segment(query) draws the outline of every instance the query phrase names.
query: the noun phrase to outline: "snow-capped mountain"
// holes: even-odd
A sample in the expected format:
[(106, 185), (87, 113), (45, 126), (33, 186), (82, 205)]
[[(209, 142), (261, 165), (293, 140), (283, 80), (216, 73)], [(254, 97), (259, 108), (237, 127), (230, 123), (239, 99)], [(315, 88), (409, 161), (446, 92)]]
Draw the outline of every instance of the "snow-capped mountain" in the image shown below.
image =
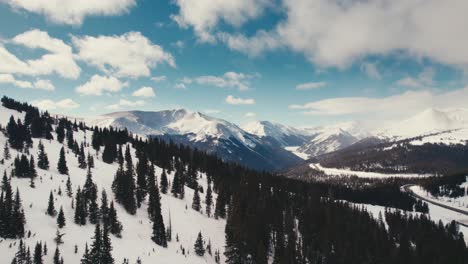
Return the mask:
[(310, 138), (307, 131), (298, 129), (278, 123), (274, 122), (266, 121), (254, 121), (242, 125), (241, 127), (246, 131), (251, 134), (257, 135), (258, 137), (265, 138), (269, 138), (278, 142), (282, 146), (286, 147), (291, 146), (299, 146), (307, 142)]
[(306, 133), (310, 136), (310, 140), (297, 149), (298, 152), (307, 154), (309, 157), (313, 157), (345, 148), (362, 139), (371, 135), (364, 128), (363, 123), (357, 122), (347, 122), (326, 126), (315, 127), (306, 129)]
[(301, 160), (298, 157), (284, 149), (280, 143), (271, 140), (267, 137), (263, 137), (252, 134), (245, 131), (235, 124), (197, 112), (193, 112), (182, 109), (152, 112), (138, 111), (119, 112), (107, 114), (87, 121), (87, 123), (100, 126), (111, 126), (119, 128), (126, 128), (131, 132), (143, 136), (156, 136), (179, 143), (188, 145), (216, 154), (224, 159), (240, 163), (252, 168), (263, 170), (275, 170), (290, 166)]
[(439, 109), (429, 108), (411, 117), (404, 120), (395, 122), (383, 129), (375, 131), (373, 134), (378, 137), (389, 140), (400, 140), (410, 138), (419, 137), (424, 141), (430, 143), (442, 143), (449, 144), (457, 142), (455, 141), (463, 142), (468, 140), (468, 109)]

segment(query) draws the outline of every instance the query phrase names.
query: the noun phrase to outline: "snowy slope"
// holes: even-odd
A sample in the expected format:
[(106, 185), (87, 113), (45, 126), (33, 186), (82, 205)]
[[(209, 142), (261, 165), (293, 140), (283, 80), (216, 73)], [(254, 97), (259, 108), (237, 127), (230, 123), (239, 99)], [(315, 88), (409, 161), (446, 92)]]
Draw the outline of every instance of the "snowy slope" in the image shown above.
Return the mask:
[[(374, 134), (382, 138), (397, 139), (403, 139), (432, 134), (445, 133), (465, 128), (468, 128), (468, 109), (439, 109), (429, 108), (407, 119), (396, 122), (380, 130), (376, 130)], [(468, 133), (462, 135), (457, 133), (457, 137), (462, 137), (468, 140)]]
[(254, 121), (242, 125), (241, 128), (250, 133), (256, 135), (260, 137), (267, 137), (271, 138), (275, 140), (284, 147), (301, 145), (308, 141), (309, 137), (307, 131), (298, 129), (278, 123), (274, 122), (266, 121)]
[[(221, 257), (223, 263), (224, 235), (225, 221), (210, 218), (191, 209), (193, 190), (185, 188), (185, 200), (176, 199), (170, 195), (161, 194), (162, 212), (165, 224), (168, 225), (170, 213), (173, 231), (172, 235), (173, 241), (168, 243), (168, 248), (159, 247), (151, 240), (152, 226), (148, 218), (146, 201), (138, 211), (136, 215), (129, 215), (119, 204), (115, 203), (119, 219), (123, 225), (122, 239), (117, 238), (111, 235), (113, 249), (112, 253), (116, 263), (122, 263), (123, 258), (129, 258), (131, 263), (135, 262), (138, 257), (145, 263), (215, 263), (214, 258), (207, 254), (203, 257), (196, 256), (193, 252), (193, 246), (197, 235), (200, 230), (206, 241), (210, 240), (213, 250), (220, 249)], [(56, 210), (63, 206), (66, 219), (66, 225), (60, 232), (65, 233), (64, 244), (59, 246), (66, 263), (78, 263), (83, 254), (85, 242), (90, 244), (94, 231), (94, 225), (89, 224), (81, 227), (75, 224), (73, 220), (74, 211), (71, 207), (72, 198), (66, 197), (65, 190), (66, 176), (58, 174), (56, 167), (59, 151), (62, 146), (59, 142), (43, 140), (50, 163), (50, 170), (46, 171), (37, 168), (38, 176), (35, 182), (36, 188), (29, 187), (29, 179), (12, 178), (12, 186), (14, 190), (18, 188), (20, 192), (26, 217), (26, 232), (31, 231), (32, 236), (23, 240), (32, 249), (37, 241), (46, 242), (49, 250), (44, 263), (51, 263), (55, 246), (54, 239), (57, 226), (56, 219), (45, 214), (50, 190), (54, 192)], [(92, 171), (94, 181), (97, 185), (99, 191), (105, 189), (110, 199), (114, 198), (110, 187), (118, 164), (105, 164), (92, 148), (86, 147), (85, 152), (93, 153), (95, 161), (95, 167)], [(70, 172), (70, 176), (74, 191), (85, 183), (86, 171), (78, 168), (77, 159), (71, 151), (67, 151), (66, 158)], [(17, 240), (0, 240), (0, 249), (1, 263), (9, 263), (17, 250)], [(21, 118), (19, 113), (0, 107), (0, 121), (3, 127), (12, 113)], [(89, 142), (91, 138), (91, 132), (85, 133), (81, 131), (75, 133), (75, 139), (79, 142)], [(0, 164), (0, 170), (2, 174), (5, 169), (9, 175), (11, 168), (12, 158), (4, 164)], [(206, 191), (207, 186), (205, 174), (199, 181)], [(37, 153), (38, 140), (34, 138), (34, 146), (30, 153)], [(7, 138), (0, 132), (0, 145), (3, 146)], [(181, 255), (181, 246), (190, 252), (187, 256)], [(159, 178), (162, 170), (156, 167), (156, 174)], [(17, 152), (10, 148), (12, 157), (16, 156)], [(59, 187), (64, 192), (61, 197), (57, 192)], [(74, 253), (75, 243), (78, 247), (78, 254)], [(178, 233), (179, 243), (174, 239)], [(172, 181), (172, 174), (167, 177)], [(0, 152), (3, 158), (3, 147)]]

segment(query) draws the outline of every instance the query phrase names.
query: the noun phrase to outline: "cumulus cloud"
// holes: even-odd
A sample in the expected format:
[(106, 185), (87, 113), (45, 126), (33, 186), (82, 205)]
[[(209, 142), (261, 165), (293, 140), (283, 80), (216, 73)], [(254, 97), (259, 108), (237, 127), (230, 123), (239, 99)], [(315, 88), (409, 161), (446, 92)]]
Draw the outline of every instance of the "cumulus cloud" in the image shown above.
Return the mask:
[(238, 0), (234, 1), (228, 0), (199, 0), (195, 1), (189, 0), (175, 0), (176, 5), (179, 7), (179, 13), (171, 16), (173, 20), (177, 22), (180, 27), (185, 28), (192, 27), (201, 42), (215, 42), (216, 38), (212, 33), (219, 23), (225, 23), (235, 27), (239, 27), (251, 19), (256, 18), (263, 14), (264, 9), (273, 1), (267, 0)]
[(222, 88), (236, 88), (242, 91), (249, 89), (249, 80), (255, 77), (255, 75), (246, 74), (242, 73), (231, 72), (227, 72), (220, 76), (215, 76), (211, 75), (201, 76), (193, 78), (187, 78), (187, 77), (182, 80), (183, 83), (188, 84), (195, 83), (201, 85), (209, 85)]
[(296, 85), (296, 89), (299, 90), (311, 90), (320, 88), (325, 86), (328, 84), (325, 82), (307, 82), (309, 83), (304, 83)]
[(137, 90), (132, 93), (132, 96), (137, 97), (155, 97), (155, 93), (152, 87), (141, 87), (141, 88)]
[(116, 78), (112, 76), (106, 77), (108, 76), (93, 75), (89, 81), (75, 88), (76, 92), (82, 95), (95, 95), (99, 96), (105, 93), (115, 93), (121, 91), (123, 88), (128, 86), (128, 82), (123, 82)]
[(177, 89), (182, 89), (182, 90), (186, 89), (186, 85), (183, 83), (178, 83), (174, 85), (174, 88)]
[(251, 118), (256, 117), (256, 113), (252, 112), (247, 112), (245, 115), (245, 117)]
[(50, 80), (46, 80), (40, 79), (37, 80), (33, 83), (29, 81), (19, 80), (15, 78), (12, 74), (0, 74), (0, 83), (9, 84), (13, 85), (20, 88), (40, 89), (41, 90), (51, 91), (55, 90), (55, 87)]
[(235, 97), (231, 95), (228, 95), (225, 100), (226, 103), (233, 105), (252, 105), (256, 103), (254, 99), (246, 98)]
[(164, 50), (162, 47), (153, 43), (139, 32), (129, 32), (119, 36), (97, 36), (99, 37), (87, 36), (81, 37), (73, 36), (72, 41), (78, 52), (78, 57), (82, 60), (90, 64), (95, 66), (106, 73), (110, 73), (120, 77), (131, 77), (150, 76), (151, 71), (156, 65), (165, 63), (175, 68), (175, 61), (172, 55)]
[(118, 103), (106, 106), (106, 109), (112, 110), (116, 110), (127, 107), (136, 107), (145, 105), (145, 102), (142, 100), (132, 101), (124, 99), (120, 99)]
[(67, 109), (74, 109), (79, 107), (80, 105), (71, 99), (67, 98), (69, 99), (65, 99), (57, 101), (49, 100), (51, 99), (36, 100), (32, 102), (33, 105), (38, 107), (38, 108), (46, 110)]
[(311, 102), (303, 104), (296, 104), (288, 106), (291, 109), (299, 110), (305, 114), (323, 116), (348, 116), (380, 119), (399, 118), (414, 114), (429, 108), (465, 108), (468, 97), (468, 87), (446, 92), (435, 92), (431, 90), (427, 90), (407, 91), (403, 93), (385, 97), (351, 97), (333, 98)]
[[(466, 30), (468, 23), (465, 10), (468, 10), (468, 1), (460, 0), (441, 1), (437, 0), (384, 0), (362, 1), (324, 0), (287, 0), (277, 1), (279, 9), (284, 10), (283, 17), (273, 28), (261, 28), (250, 36), (234, 33), (222, 33), (221, 28), (226, 31), (222, 24), (235, 25), (240, 26), (259, 17), (269, 5), (266, 1), (222, 1), (208, 0), (200, 1), (176, 0), (181, 11), (174, 17), (180, 26), (191, 27), (202, 41), (214, 41), (220, 39), (233, 49), (252, 55), (257, 55), (262, 52), (279, 48), (286, 48), (303, 55), (311, 62), (322, 67), (346, 68), (352, 64), (369, 56), (384, 56), (396, 53), (417, 59), (427, 58), (443, 64), (466, 68), (468, 64), (468, 37)], [(373, 76), (377, 76), (371, 67), (366, 66), (365, 70)], [(232, 6), (225, 2), (233, 2)]]
[(164, 75), (160, 76), (157, 76), (151, 77), (151, 80), (155, 82), (161, 82), (167, 80), (167, 77)]
[(124, 14), (128, 12), (130, 8), (136, 5), (136, 0), (101, 0), (97, 1), (91, 0), (82, 0), (78, 1), (74, 0), (33, 0), (35, 1), (27, 0), (2, 0), (15, 9), (26, 10), (26, 11), (43, 15), (49, 20), (55, 23), (74, 25), (81, 25), (86, 16), (96, 16), (100, 15), (107, 16)]
[(9, 43), (33, 49), (41, 49), (47, 51), (47, 53), (36, 59), (32, 59), (22, 60), (10, 52), (0, 43), (0, 61), (3, 61), (0, 65), (0, 72), (35, 76), (40, 75), (47, 75), (55, 73), (65, 78), (76, 79), (79, 77), (81, 70), (74, 60), (72, 50), (70, 46), (66, 44), (61, 40), (56, 38), (50, 37), (48, 33), (36, 29), (34, 29), (18, 35), (9, 41)]

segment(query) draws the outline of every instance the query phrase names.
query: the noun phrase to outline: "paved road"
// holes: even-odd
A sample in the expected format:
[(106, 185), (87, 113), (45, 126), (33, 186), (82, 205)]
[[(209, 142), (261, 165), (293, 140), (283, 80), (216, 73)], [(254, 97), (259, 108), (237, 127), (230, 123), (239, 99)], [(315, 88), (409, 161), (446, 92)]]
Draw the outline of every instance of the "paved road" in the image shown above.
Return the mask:
[[(449, 210), (468, 216), (468, 211), (458, 208), (457, 208), (441, 203), (428, 199), (415, 193), (411, 190), (411, 187), (416, 185), (410, 184), (402, 186), (402, 187), (406, 192), (418, 199), (423, 200), (428, 203), (430, 203), (437, 206), (442, 207)], [(455, 220), (457, 223), (466, 227), (468, 227), (468, 224), (463, 223), (459, 221)]]

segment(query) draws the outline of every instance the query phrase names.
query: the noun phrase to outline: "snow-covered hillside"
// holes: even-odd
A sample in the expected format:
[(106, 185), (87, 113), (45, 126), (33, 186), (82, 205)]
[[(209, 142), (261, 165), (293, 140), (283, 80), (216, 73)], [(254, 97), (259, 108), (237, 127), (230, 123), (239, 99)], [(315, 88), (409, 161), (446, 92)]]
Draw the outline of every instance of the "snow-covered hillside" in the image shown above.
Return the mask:
[(243, 129), (249, 133), (256, 135), (260, 137), (270, 137), (278, 142), (284, 147), (301, 145), (308, 141), (309, 137), (307, 131), (298, 129), (278, 123), (274, 122), (266, 121), (254, 121), (242, 125), (242, 130)]
[[(124, 258), (130, 258), (130, 263), (135, 263), (138, 257), (145, 263), (215, 263), (214, 256), (207, 254), (203, 257), (196, 256), (193, 249), (198, 232), (202, 233), (206, 242), (210, 241), (213, 251), (217, 250), (221, 251), (221, 262), (223, 262), (224, 236), (225, 221), (207, 217), (206, 215), (191, 209), (193, 190), (185, 187), (185, 196), (183, 200), (161, 193), (162, 214), (166, 225), (171, 221), (172, 229), (172, 239), (167, 248), (160, 247), (151, 240), (152, 228), (152, 223), (148, 218), (146, 201), (137, 211), (136, 215), (130, 215), (119, 204), (115, 203), (118, 216), (123, 226), (122, 239), (111, 235), (113, 249), (112, 254), (116, 263), (122, 263)], [(63, 207), (67, 225), (59, 231), (64, 234), (63, 239), (64, 243), (58, 246), (66, 263), (79, 263), (84, 251), (84, 246), (86, 242), (90, 245), (94, 232), (94, 225), (90, 224), (79, 226), (74, 223), (74, 209), (72, 209), (72, 199), (65, 194), (67, 177), (58, 173), (57, 166), (61, 144), (54, 140), (49, 141), (42, 139), (50, 162), (50, 170), (42, 170), (37, 168), (38, 176), (35, 181), (35, 188), (30, 187), (29, 179), (12, 177), (11, 182), (14, 191), (17, 187), (21, 195), (26, 218), (26, 232), (31, 232), (31, 237), (23, 238), (26, 245), (33, 249), (36, 242), (46, 243), (50, 253), (46, 256), (43, 263), (52, 263), (52, 259), (56, 246), (54, 240), (57, 227), (56, 218), (45, 214), (48, 203), (49, 193), (53, 192), (55, 199), (55, 209)], [(94, 155), (95, 167), (92, 171), (94, 181), (97, 185), (99, 192), (105, 189), (110, 199), (114, 199), (111, 187), (118, 164), (108, 164), (101, 161), (101, 156), (88, 145), (91, 140), (91, 132), (77, 131), (74, 136), (78, 143), (85, 142), (85, 153), (89, 152)], [(86, 170), (78, 167), (77, 157), (68, 149), (65, 155), (74, 192), (85, 183), (86, 176)], [(19, 240), (0, 239), (0, 263), (10, 263), (16, 251)], [(22, 114), (0, 106), (0, 122), (4, 127), (12, 113), (17, 118), (22, 118)], [(13, 158), (19, 153), (10, 148), (12, 158), (0, 166), (0, 172), (6, 171), (9, 176), (12, 167)], [(33, 148), (29, 151), (36, 156), (38, 150), (39, 139), (33, 139)], [(207, 185), (206, 176), (201, 174), (198, 181), (206, 191)], [(4, 146), (7, 138), (0, 132), (0, 145)], [(162, 172), (161, 168), (155, 168), (158, 179)], [(135, 152), (132, 148), (132, 153), (136, 162)], [(167, 176), (171, 182), (173, 174)], [(75, 244), (79, 249), (75, 254)], [(186, 254), (182, 254), (183, 247)], [(0, 150), (2, 158), (4, 153)], [(60, 196), (59, 189), (63, 192)]]

